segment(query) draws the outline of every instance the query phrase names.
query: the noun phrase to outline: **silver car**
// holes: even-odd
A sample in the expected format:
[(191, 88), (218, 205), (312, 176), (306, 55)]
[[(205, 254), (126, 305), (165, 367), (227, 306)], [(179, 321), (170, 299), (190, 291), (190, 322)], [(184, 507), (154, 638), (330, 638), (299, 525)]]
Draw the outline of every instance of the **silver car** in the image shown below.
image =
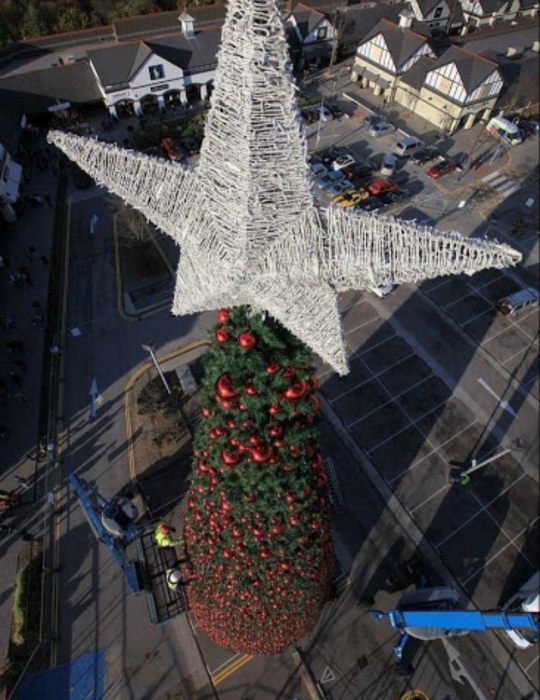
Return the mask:
[(395, 126), (387, 122), (381, 122), (376, 124), (369, 129), (369, 134), (374, 138), (385, 136), (392, 133), (396, 130)]

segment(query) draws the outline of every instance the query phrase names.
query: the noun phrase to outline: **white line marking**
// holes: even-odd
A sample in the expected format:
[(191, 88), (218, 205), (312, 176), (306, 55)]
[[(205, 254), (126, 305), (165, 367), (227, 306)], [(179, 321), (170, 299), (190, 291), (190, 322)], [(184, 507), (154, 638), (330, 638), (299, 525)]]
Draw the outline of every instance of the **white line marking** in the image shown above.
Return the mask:
[[(513, 545), (518, 538), (533, 526), (538, 519), (538, 516), (535, 520), (530, 523), (519, 533), (513, 538), (503, 547), (495, 554), (483, 563), (484, 564), (465, 580), (460, 580), (460, 583), (464, 586), (473, 578), (486, 568), (490, 563), (494, 560), (504, 551), (509, 547)], [(516, 547), (521, 554), (523, 555), (520, 549)]]
[(422, 502), (416, 506), (415, 507), (414, 509), (410, 510), (410, 513), (413, 514), (420, 508), (425, 505), (443, 491), (451, 488), (451, 484), (445, 484), (445, 485), (432, 494)]
[(466, 520), (449, 535), (434, 546), (438, 549), (456, 534), (471, 522), (479, 515), (491, 505), (499, 498), (503, 495), (526, 476), (524, 471), (514, 482), (500, 492), (499, 491), (498, 495), (486, 504), (485, 504), (481, 510), (477, 512)]
[(493, 179), (494, 178), (500, 175), (499, 172), (500, 171), (494, 171), (494, 172), (482, 178), (481, 177), (481, 181), (486, 183)]
[(507, 198), (515, 193), (521, 189), (521, 186), (519, 185), (514, 185), (510, 190), (504, 193), (504, 198)]
[(517, 417), (517, 415), (514, 410), (506, 400), (501, 399), (487, 383), (483, 378), (479, 378), (478, 383), (482, 386), (495, 398), (502, 409), (510, 413), (512, 416)]
[(356, 359), (361, 359), (363, 355), (387, 343), (395, 337), (399, 337), (397, 333), (394, 333), (393, 335), (363, 350), (356, 353), (351, 360)]
[(228, 665), (235, 659), (240, 656), (239, 652), (231, 657), (215, 669), (214, 671), (210, 672), (210, 675), (213, 676), (217, 674), (222, 668)]
[(495, 188), (496, 191), (502, 194), (504, 192), (509, 189), (516, 186), (515, 182), (511, 180), (505, 180), (504, 182), (496, 187)]
[(539, 658), (537, 655), (530, 664), (529, 664), (524, 668), (525, 672), (529, 673), (528, 672), (531, 667), (538, 662)]
[(462, 327), (467, 325), (473, 321), (491, 312), (493, 308), (493, 306), (491, 306), (491, 307), (467, 320), (461, 323)]
[(494, 189), (496, 189), (496, 184), (506, 183), (508, 182), (508, 178), (504, 175), (500, 175), (500, 176), (494, 179), (489, 182), (489, 186)]
[(377, 314), (373, 319), (368, 320), (361, 324), (350, 329), (345, 332), (345, 336), (372, 323), (377, 320), (380, 320), (380, 318)]

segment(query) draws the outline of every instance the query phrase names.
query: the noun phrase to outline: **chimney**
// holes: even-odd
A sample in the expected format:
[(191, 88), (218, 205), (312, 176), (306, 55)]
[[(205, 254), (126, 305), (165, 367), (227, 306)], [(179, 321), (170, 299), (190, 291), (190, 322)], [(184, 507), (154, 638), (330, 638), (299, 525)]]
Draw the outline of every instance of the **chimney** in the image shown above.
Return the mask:
[(194, 25), (194, 18), (184, 11), (178, 18), (181, 23), (183, 33), (186, 38), (191, 38), (195, 36)]
[(533, 45), (532, 46), (532, 51), (539, 53), (540, 49), (540, 41), (534, 41)]
[(520, 57), (523, 53), (522, 49), (519, 47), (509, 47), (506, 52), (506, 57), (511, 58), (516, 58)]
[(403, 10), (399, 15), (399, 27), (402, 28), (407, 28), (407, 29), (411, 28), (414, 15), (411, 10)]

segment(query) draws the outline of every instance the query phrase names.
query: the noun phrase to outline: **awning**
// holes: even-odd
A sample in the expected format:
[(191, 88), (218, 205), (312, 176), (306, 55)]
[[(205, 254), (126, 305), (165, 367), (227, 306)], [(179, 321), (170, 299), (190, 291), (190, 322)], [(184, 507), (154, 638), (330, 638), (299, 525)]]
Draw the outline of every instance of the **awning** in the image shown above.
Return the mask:
[(390, 83), (382, 78), (379, 74), (374, 73), (371, 71), (366, 69), (363, 75), (367, 79), (372, 82), (384, 89), (390, 86)]
[(11, 162), (8, 167), (9, 171), (8, 178), (5, 188), (5, 197), (8, 202), (13, 203), (17, 201), (20, 183), (22, 176), (22, 166), (12, 161)]
[(355, 64), (352, 68), (352, 73), (361, 76), (365, 73), (367, 67)]

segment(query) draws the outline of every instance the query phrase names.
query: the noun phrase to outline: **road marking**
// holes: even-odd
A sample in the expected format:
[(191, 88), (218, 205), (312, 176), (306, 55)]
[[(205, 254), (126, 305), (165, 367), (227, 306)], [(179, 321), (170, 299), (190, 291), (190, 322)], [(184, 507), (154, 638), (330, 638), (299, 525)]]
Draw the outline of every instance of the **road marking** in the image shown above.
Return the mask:
[(402, 695), (399, 700), (430, 700), (429, 696), (421, 690), (416, 689), (409, 691)]
[(489, 182), (500, 175), (499, 171), (494, 171), (494, 172), (482, 178), (481, 177), (481, 181), (487, 183)]
[(450, 672), (453, 679), (463, 685), (464, 685), (463, 679), (466, 679), (479, 700), (488, 700), (479, 687), (474, 679), (469, 673), (460, 660), (460, 654), (450, 643), (447, 638), (443, 638), (442, 641), (448, 656)]
[(328, 683), (335, 680), (336, 678), (335, 674), (331, 668), (331, 667), (327, 666), (324, 671), (319, 683), (323, 684)]
[(90, 392), (89, 392), (91, 399), (91, 415), (92, 419), (96, 419), (97, 409), (103, 403), (103, 398), (98, 389), (97, 384), (96, 378), (94, 377), (91, 384)]
[(243, 654), (234, 659), (230, 664), (217, 674), (210, 677), (214, 686), (216, 686), (224, 681), (224, 680), (237, 671), (243, 666), (249, 662), (253, 657), (247, 654)]
[(410, 511), (411, 515), (412, 515), (419, 509), (425, 505), (442, 492), (446, 490), (451, 488), (451, 484), (445, 484), (439, 489), (433, 493), (427, 498)]
[(90, 234), (94, 234), (94, 230), (99, 220), (98, 216), (94, 213), (90, 221), (89, 230)]
[(518, 417), (514, 410), (506, 400), (501, 399), (487, 383), (483, 378), (479, 378), (478, 383), (480, 384), (495, 398), (502, 409), (510, 413), (514, 417)]

